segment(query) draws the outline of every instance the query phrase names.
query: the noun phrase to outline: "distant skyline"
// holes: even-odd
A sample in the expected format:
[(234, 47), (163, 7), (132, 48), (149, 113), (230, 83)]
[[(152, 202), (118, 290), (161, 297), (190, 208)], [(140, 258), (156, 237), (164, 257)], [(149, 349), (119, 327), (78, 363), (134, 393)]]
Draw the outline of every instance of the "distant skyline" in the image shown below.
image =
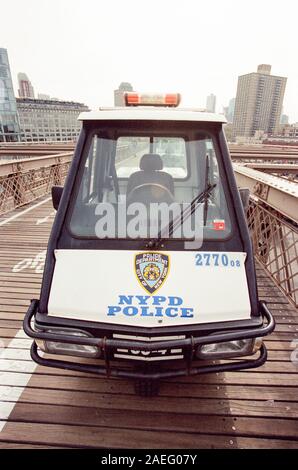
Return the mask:
[(99, 0), (28, 0), (24, 2), (12, 0), (8, 3), (0, 0), (1, 21), (0, 46), (8, 50), (15, 95), (18, 91), (17, 74), (22, 71), (27, 74), (36, 92), (85, 103), (91, 108), (113, 105), (114, 92), (121, 82), (130, 82), (136, 91), (180, 92), (182, 96), (181, 106), (205, 107), (206, 98), (211, 92), (217, 96), (217, 111), (221, 111), (236, 94), (238, 76), (255, 71), (258, 64), (267, 63), (272, 65), (272, 74), (288, 77), (283, 112), (288, 115), (290, 122), (298, 122), (298, 63), (296, 59), (296, 22), (298, 7), (292, 0), (285, 0), (281, 3), (273, 0), (243, 2), (235, 0), (199, 2), (195, 0), (183, 2), (164, 0), (153, 0), (149, 3), (133, 0), (104, 2)]

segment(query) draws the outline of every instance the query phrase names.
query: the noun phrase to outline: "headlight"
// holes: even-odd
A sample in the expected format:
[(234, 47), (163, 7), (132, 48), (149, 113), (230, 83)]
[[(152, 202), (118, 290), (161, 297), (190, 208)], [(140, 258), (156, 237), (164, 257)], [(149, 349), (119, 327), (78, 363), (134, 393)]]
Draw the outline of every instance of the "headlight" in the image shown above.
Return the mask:
[[(36, 342), (40, 349), (46, 353), (66, 355), (83, 357), (96, 358), (100, 357), (101, 353), (100, 349), (95, 346), (76, 344), (72, 344), (63, 342), (63, 338), (61, 338), (61, 342), (45, 340), (37, 340)], [(82, 337), (92, 337), (88, 333), (78, 330), (69, 330), (51, 329), (41, 330), (46, 333), (52, 333), (52, 334)]]
[(232, 341), (208, 344), (203, 346), (197, 350), (197, 357), (201, 359), (217, 359), (230, 358), (240, 356), (252, 355), (261, 347), (262, 341), (261, 339), (242, 339)]

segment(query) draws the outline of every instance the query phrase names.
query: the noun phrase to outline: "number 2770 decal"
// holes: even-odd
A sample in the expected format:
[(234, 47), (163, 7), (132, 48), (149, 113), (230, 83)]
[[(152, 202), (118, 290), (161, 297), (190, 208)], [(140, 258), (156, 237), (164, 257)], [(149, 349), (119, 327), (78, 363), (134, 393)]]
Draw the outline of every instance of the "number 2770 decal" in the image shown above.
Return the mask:
[(222, 253), (199, 253), (195, 255), (196, 261), (196, 266), (203, 267), (207, 266), (218, 267), (240, 267), (241, 264), (239, 259), (231, 259), (228, 254)]

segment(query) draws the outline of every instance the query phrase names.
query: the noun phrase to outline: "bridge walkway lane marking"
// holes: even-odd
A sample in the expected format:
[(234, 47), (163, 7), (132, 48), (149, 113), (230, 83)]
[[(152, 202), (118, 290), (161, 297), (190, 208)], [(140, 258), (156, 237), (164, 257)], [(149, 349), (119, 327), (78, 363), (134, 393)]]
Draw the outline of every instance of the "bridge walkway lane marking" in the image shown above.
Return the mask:
[[(5, 384), (0, 387), (0, 436), (14, 408), (17, 403), (37, 366), (28, 356), (29, 352), (28, 339), (21, 328), (5, 348), (5, 344), (1, 339), (1, 329), (0, 332), (0, 384)], [(38, 225), (46, 225), (39, 222), (42, 221), (52, 223), (53, 208), (49, 204), (45, 206), (52, 198), (47, 197), (41, 201), (34, 203), (24, 210), (18, 212), (0, 221), (0, 241), (3, 242), (2, 237), (6, 234), (1, 232), (1, 228), (10, 224), (15, 225), (16, 239), (16, 244), (18, 244), (18, 233), (23, 233), (24, 227), (36, 230)], [(21, 253), (17, 253), (18, 262), (13, 261), (13, 265), (9, 268), (0, 269), (1, 274), (6, 274), (5, 269), (16, 275), (13, 279), (17, 288), (18, 284), (18, 273), (29, 268), (34, 268), (33, 272), (40, 274), (40, 282), (43, 269), (42, 263), (45, 258), (45, 251), (40, 252), (40, 246), (34, 247), (34, 240), (32, 240), (32, 246), (34, 254), (31, 259), (26, 256), (23, 260)], [(17, 347), (18, 349), (17, 358), (11, 359), (10, 350)], [(38, 214), (28, 223), (25, 219), (29, 214), (33, 216), (38, 209)], [(11, 382), (11, 372), (16, 372), (13, 385), (4, 385)], [(46, 249), (47, 240), (45, 236), (44, 246)]]

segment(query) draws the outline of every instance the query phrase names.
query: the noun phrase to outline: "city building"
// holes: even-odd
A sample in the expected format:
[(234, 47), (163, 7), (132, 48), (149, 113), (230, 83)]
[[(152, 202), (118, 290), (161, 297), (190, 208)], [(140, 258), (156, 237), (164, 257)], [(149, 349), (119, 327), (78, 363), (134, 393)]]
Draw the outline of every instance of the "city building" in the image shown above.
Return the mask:
[(280, 125), (280, 130), (278, 135), (283, 137), (290, 138), (298, 138), (298, 123), (296, 122), (297, 123), (289, 124), (287, 123), (281, 126)]
[(280, 120), (280, 124), (282, 125), (289, 124), (289, 116), (285, 114), (282, 114)]
[(229, 123), (233, 123), (234, 112), (235, 108), (235, 103), (236, 99), (235, 98), (231, 98), (228, 105), (229, 106), (223, 107), (223, 113), (225, 116), (228, 122)]
[(206, 103), (206, 111), (208, 112), (215, 113), (216, 105), (216, 96), (213, 94), (209, 94), (211, 95), (207, 96)]
[(229, 105), (225, 108), (224, 109), (225, 112), (224, 113), (226, 118), (228, 122), (228, 123), (232, 123), (233, 121), (235, 106), (235, 104), (236, 98), (233, 98), (229, 101)]
[(18, 93), (20, 98), (35, 98), (34, 91), (33, 87), (28, 77), (25, 73), (18, 73), (18, 87), (19, 85)]
[(37, 99), (42, 100), (49, 100), (51, 99), (50, 95), (41, 93), (38, 93), (37, 98)]
[(233, 133), (234, 137), (249, 138), (255, 136), (256, 131), (262, 131), (267, 134), (271, 135), (277, 132), (279, 127), (283, 101), (287, 78), (278, 76), (271, 75), (271, 65), (263, 64), (258, 66), (257, 72), (250, 73), (239, 77), (238, 82), (233, 123)]
[(280, 125), (279, 131), (278, 133), (274, 135), (269, 137), (262, 142), (264, 143), (282, 145), (293, 145), (297, 146), (298, 144), (298, 123), (296, 122), (297, 123)]
[(8, 57), (7, 50), (3, 48), (0, 48), (0, 142), (4, 142), (19, 141), (20, 135), (20, 131), (16, 103)]
[(124, 93), (126, 92), (130, 92), (134, 91), (132, 86), (130, 83), (126, 82), (122, 82), (117, 90), (114, 90), (114, 106), (125, 106), (124, 97)]
[(77, 119), (79, 114), (84, 111), (89, 111), (88, 107), (83, 104), (74, 102), (35, 99), (21, 98), (17, 98), (17, 104), (21, 133), (21, 141), (31, 142), (54, 141), (74, 141), (77, 139), (81, 126), (80, 122)]

